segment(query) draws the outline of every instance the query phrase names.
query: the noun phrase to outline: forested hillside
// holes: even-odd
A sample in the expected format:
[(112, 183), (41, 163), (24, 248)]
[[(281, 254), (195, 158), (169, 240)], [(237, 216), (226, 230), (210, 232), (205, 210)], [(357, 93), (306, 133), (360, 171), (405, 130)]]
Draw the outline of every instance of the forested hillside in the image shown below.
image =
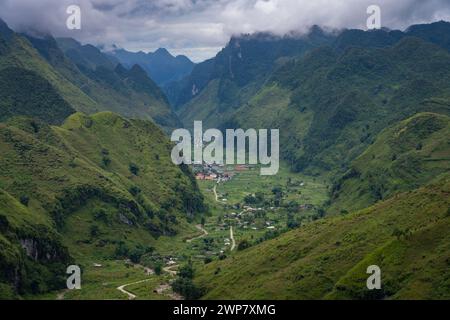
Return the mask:
[[(205, 210), (202, 197), (189, 170), (173, 165), (170, 159), (170, 144), (162, 131), (149, 121), (128, 120), (112, 113), (105, 112), (89, 116), (79, 113), (70, 116), (62, 126), (51, 126), (26, 118), (14, 118), (8, 122), (0, 124), (0, 187), (2, 200), (0, 204), (1, 238), (1, 278), (2, 295), (14, 292), (19, 294), (44, 292), (64, 287), (65, 265), (74, 254), (98, 255), (112, 260), (118, 246), (132, 248), (153, 245), (160, 235), (175, 235), (178, 229)], [(78, 223), (67, 226), (66, 221), (73, 216), (78, 217)]]

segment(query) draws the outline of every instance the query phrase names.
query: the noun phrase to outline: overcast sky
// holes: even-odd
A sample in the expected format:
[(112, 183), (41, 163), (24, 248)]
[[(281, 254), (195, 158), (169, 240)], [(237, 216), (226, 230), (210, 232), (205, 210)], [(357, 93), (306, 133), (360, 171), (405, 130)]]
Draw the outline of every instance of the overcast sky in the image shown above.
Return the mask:
[[(290, 31), (303, 31), (313, 24), (335, 28), (365, 28), (367, 16), (366, 10), (369, 5), (376, 4), (381, 7), (382, 23), (384, 27), (403, 29), (412, 24), (444, 20), (450, 21), (450, 0), (127, 0), (0, 0), (0, 16), (16, 31), (30, 31), (49, 32), (56, 36), (67, 36), (76, 38), (82, 42), (108, 46), (114, 44), (131, 51), (153, 51), (159, 47), (164, 47), (174, 54), (184, 54), (197, 62), (214, 56), (227, 42), (232, 34), (249, 33), (260, 31), (270, 31), (280, 35)], [(80, 5), (82, 12), (82, 30), (68, 30), (66, 26), (67, 15), (66, 10), (69, 5)]]

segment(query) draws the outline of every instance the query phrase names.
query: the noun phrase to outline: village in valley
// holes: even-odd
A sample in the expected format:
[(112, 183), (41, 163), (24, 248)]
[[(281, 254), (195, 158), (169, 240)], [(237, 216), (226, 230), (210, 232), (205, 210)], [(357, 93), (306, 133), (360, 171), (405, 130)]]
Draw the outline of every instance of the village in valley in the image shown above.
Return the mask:
[(321, 181), (314, 181), (314, 178), (301, 176), (287, 176), (284, 167), (280, 175), (274, 176), (260, 176), (260, 166), (243, 164), (231, 165), (199, 163), (192, 164), (192, 170), (210, 208), (210, 215), (202, 219), (202, 229), (207, 232), (190, 243), (191, 253), (197, 253), (193, 256), (208, 261), (215, 258), (220, 258), (230, 253), (234, 250), (242, 250), (252, 245), (274, 237), (319, 217), (321, 204), (325, 198), (326, 188)]

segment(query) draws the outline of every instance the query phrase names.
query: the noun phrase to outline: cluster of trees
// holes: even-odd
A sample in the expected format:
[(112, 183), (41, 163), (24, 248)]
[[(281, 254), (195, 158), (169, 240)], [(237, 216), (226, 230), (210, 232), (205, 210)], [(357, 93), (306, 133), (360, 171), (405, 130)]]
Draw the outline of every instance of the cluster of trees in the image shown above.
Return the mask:
[(114, 254), (114, 258), (118, 259), (129, 258), (131, 262), (136, 263), (141, 263), (141, 261), (142, 257), (146, 254), (151, 254), (155, 251), (153, 247), (144, 247), (143, 245), (139, 244), (134, 247), (131, 247), (127, 245), (124, 241), (119, 241), (116, 246), (115, 252)]
[(185, 299), (189, 300), (193, 300), (198, 299), (202, 296), (202, 290), (196, 286), (193, 282), (194, 275), (194, 271), (191, 260), (187, 264), (180, 268), (177, 279), (172, 283), (172, 287), (173, 291), (178, 293), (182, 295)]

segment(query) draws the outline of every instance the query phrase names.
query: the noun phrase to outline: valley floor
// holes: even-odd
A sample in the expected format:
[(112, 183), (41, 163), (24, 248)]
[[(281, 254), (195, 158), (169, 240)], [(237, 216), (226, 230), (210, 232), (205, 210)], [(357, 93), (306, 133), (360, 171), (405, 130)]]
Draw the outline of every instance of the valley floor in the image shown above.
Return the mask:
[(264, 241), (276, 235), (287, 231), (287, 213), (284, 208), (274, 206), (270, 201), (257, 205), (244, 204), (244, 198), (259, 192), (267, 201), (273, 198), (273, 188), (278, 187), (283, 190), (282, 203), (294, 201), (303, 208), (294, 219), (302, 224), (312, 220), (318, 209), (327, 199), (327, 191), (326, 180), (292, 173), (284, 165), (277, 176), (260, 176), (257, 168), (236, 172), (233, 178), (227, 181), (199, 181), (200, 188), (210, 209), (210, 214), (203, 219), (203, 225), (198, 222), (186, 225), (176, 237), (162, 237), (152, 244), (160, 254), (171, 259), (163, 266), (161, 275), (155, 274), (153, 269), (125, 260), (107, 260), (100, 254), (95, 262), (90, 254), (84, 254), (83, 247), (71, 247), (83, 270), (81, 290), (67, 290), (55, 292), (36, 297), (40, 299), (183, 299), (180, 295), (173, 292), (170, 285), (176, 276), (176, 270), (190, 259), (196, 268), (212, 260), (216, 260), (233, 254), (239, 250), (239, 244), (244, 241), (251, 245)]

